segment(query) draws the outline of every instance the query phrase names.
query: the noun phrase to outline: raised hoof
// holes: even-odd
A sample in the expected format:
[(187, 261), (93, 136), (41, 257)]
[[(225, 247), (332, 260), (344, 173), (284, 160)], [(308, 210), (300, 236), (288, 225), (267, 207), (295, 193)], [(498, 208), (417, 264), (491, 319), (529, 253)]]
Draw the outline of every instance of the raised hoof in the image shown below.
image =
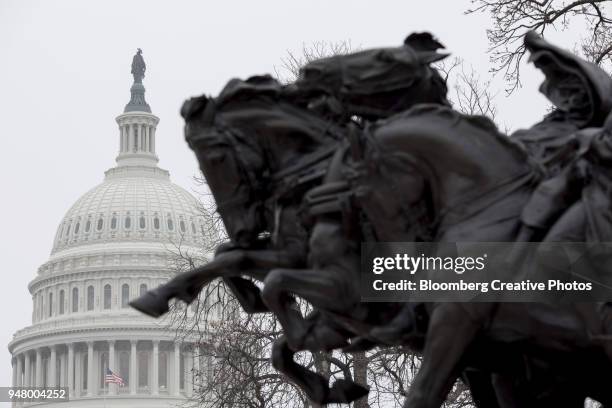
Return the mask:
[(369, 389), (352, 381), (343, 379), (338, 379), (332, 386), (327, 396), (323, 402), (324, 404), (339, 403), (350, 403), (365, 396), (369, 393)]
[(165, 298), (157, 295), (155, 291), (150, 291), (132, 301), (128, 304), (135, 309), (149, 316), (154, 317), (159, 317), (163, 315), (169, 311), (168, 300)]

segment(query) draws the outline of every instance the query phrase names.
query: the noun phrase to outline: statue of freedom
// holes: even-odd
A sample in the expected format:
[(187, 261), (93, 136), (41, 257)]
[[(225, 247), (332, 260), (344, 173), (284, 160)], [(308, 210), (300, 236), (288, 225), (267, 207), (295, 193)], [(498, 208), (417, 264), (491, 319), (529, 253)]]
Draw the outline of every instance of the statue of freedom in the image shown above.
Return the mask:
[(142, 56), (142, 51), (139, 47), (136, 53), (133, 58), (131, 72), (133, 75), (135, 83), (142, 83), (142, 79), (145, 75), (146, 65)]

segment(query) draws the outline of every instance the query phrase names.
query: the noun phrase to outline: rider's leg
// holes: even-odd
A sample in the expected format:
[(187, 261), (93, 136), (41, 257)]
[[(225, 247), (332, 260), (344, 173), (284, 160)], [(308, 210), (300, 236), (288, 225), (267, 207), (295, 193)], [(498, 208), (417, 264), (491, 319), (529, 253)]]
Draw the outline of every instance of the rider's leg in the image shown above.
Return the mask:
[(543, 240), (543, 242), (584, 242), (586, 238), (586, 232), (587, 220), (585, 207), (582, 201), (578, 201), (569, 208), (558, 220), (551, 228)]
[[(570, 207), (558, 221), (553, 226), (544, 239), (544, 245), (549, 242), (585, 242), (586, 240), (588, 222), (585, 205), (582, 201), (578, 201)], [(612, 302), (602, 303), (600, 308), (593, 304), (587, 303), (577, 303), (575, 307), (590, 333), (595, 336), (599, 336), (601, 333), (612, 335)], [(603, 281), (597, 279), (597, 273), (586, 266), (585, 268), (580, 268), (582, 272), (596, 284)], [(604, 349), (608, 355), (612, 360), (612, 342), (603, 342)], [(563, 272), (570, 270), (571, 260), (568, 258)], [(572, 259), (578, 259), (584, 253), (577, 253)], [(566, 246), (563, 252), (570, 250), (572, 246)], [(581, 251), (587, 248), (580, 248)], [(555, 259), (555, 257), (547, 257)]]

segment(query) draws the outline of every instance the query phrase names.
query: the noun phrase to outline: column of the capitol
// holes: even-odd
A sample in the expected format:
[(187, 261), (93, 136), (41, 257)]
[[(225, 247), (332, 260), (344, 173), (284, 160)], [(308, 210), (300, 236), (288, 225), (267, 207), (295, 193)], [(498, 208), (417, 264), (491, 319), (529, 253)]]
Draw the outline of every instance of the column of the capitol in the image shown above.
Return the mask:
[(130, 356), (130, 378), (129, 382), (130, 390), (130, 394), (136, 394), (137, 378), (136, 378), (137, 350), (137, 340), (130, 340), (131, 347)]
[[(13, 387), (14, 388), (18, 386), (18, 356), (15, 356), (15, 357), (11, 359), (12, 365), (12, 374), (11, 387)], [(10, 406), (15, 407), (17, 406), (17, 402), (13, 402)]]
[[(108, 359), (108, 368), (114, 373), (116, 373), (116, 367), (115, 344), (115, 340), (109, 340), (108, 343), (109, 350)], [(109, 395), (116, 395), (117, 391), (117, 384), (113, 383), (109, 383)]]
[(13, 358), (12, 361), (12, 376), (11, 385), (12, 387), (16, 387), (17, 385), (17, 363), (16, 358)]
[(17, 366), (17, 379), (16, 386), (22, 386), (23, 384), (22, 376), (23, 370), (22, 356), (19, 353), (16, 357), (17, 361), (16, 360)]
[(37, 347), (35, 357), (36, 355), (35, 372), (35, 386), (38, 387), (42, 387), (42, 352), (40, 348), (38, 348)]
[(25, 369), (23, 386), (26, 387), (31, 385), (30, 381), (31, 379), (31, 366), (30, 355), (28, 351), (24, 351), (24, 363)]
[(67, 385), (69, 389), (69, 396), (72, 397), (74, 396), (74, 377), (75, 379), (74, 372), (74, 343), (68, 343), (68, 354), (67, 381)]
[(56, 368), (57, 350), (55, 345), (51, 345), (53, 346), (50, 346), (50, 359), (49, 370), (50, 372), (48, 376), (49, 378), (49, 384), (47, 384), (51, 387), (55, 387), (59, 384), (57, 384), (56, 374)]
[(185, 351), (185, 374), (184, 372), (185, 378), (185, 392), (187, 397), (192, 397), (193, 393), (193, 377), (194, 379), (193, 372), (193, 353), (190, 348)]
[(60, 377), (58, 380), (58, 385), (62, 387), (66, 387), (67, 385), (66, 378), (66, 354), (65, 352), (60, 355)]
[(93, 341), (88, 341), (87, 344), (88, 347), (87, 352), (87, 396), (94, 396), (94, 373), (95, 371), (93, 351), (95, 349), (93, 348), (94, 344)]
[(173, 368), (173, 391), (172, 389), (174, 395), (180, 395), (180, 345), (177, 340), (174, 343), (174, 350), (173, 355), (174, 359)]
[(159, 340), (153, 340), (153, 349), (152, 356), (153, 360), (152, 387), (151, 387), (153, 395), (158, 395), (159, 393), (159, 344)]

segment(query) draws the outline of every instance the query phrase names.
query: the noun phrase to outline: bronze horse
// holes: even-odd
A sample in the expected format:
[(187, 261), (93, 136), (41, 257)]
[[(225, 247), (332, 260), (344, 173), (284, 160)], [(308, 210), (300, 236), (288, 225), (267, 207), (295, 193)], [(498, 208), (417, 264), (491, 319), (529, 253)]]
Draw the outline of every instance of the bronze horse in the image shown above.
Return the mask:
[[(476, 178), (480, 186), (491, 189), (491, 194), (477, 194), (477, 198), (486, 200), (484, 204), (481, 202), (476, 206), (473, 199), (460, 200), (469, 208), (463, 209), (459, 206), (452, 206), (457, 213), (448, 213), (456, 219), (461, 219), (473, 212), (481, 214), (478, 210), (484, 208), (487, 213), (497, 216), (501, 214), (507, 216), (508, 212), (492, 211), (496, 206), (513, 208), (515, 213), (505, 221), (509, 228), (501, 230), (505, 235), (498, 235), (494, 238), (498, 240), (503, 238), (507, 240), (515, 233), (518, 226), (518, 216), (522, 204), (529, 196), (529, 191), (533, 184), (529, 182), (535, 175), (531, 166), (526, 159), (525, 153), (517, 146), (501, 135), (492, 132), (497, 132), (491, 123), (481, 118), (465, 118), (449, 109), (436, 106), (427, 105), (418, 107), (408, 112), (389, 119), (376, 124), (365, 130), (374, 133), (381, 131), (390, 131), (387, 129), (409, 129), (417, 133), (407, 138), (391, 133), (389, 137), (398, 143), (405, 143), (409, 140), (414, 140), (415, 146), (410, 145), (410, 149), (400, 149), (396, 146), (392, 146), (389, 150), (395, 154), (399, 154), (400, 158), (396, 160), (387, 156), (381, 162), (389, 166), (398, 166), (394, 171), (403, 170), (399, 173), (411, 176), (420, 175), (416, 170), (415, 161), (405, 154), (406, 150), (413, 153), (418, 153), (419, 148), (425, 149), (428, 143), (434, 143), (443, 147), (440, 143), (447, 143), (446, 148), (436, 150), (442, 152), (458, 152), (465, 151), (465, 156), (460, 160), (455, 161), (458, 168), (453, 169), (459, 174), (468, 174), (472, 177), (479, 172), (471, 161), (485, 162), (492, 174), (488, 177), (501, 177), (501, 179)], [(344, 276), (339, 274), (337, 269), (334, 274), (323, 270), (317, 281), (309, 281), (307, 285), (302, 283), (299, 287), (310, 288), (313, 292), (306, 293), (296, 290), (292, 290), (311, 302), (321, 310), (326, 310), (321, 304), (317, 303), (318, 299), (313, 297), (316, 293), (324, 294), (326, 299), (337, 299), (341, 297), (338, 293), (329, 291), (338, 288), (346, 287), (347, 282), (351, 284), (350, 280), (342, 280)], [(494, 153), (499, 157), (506, 157), (510, 163), (514, 162), (514, 165), (509, 165), (507, 174), (498, 172), (500, 169), (484, 159), (476, 153), (482, 152), (487, 143), (492, 143), (496, 149)], [(325, 338), (317, 334), (317, 325), (314, 330), (310, 320), (303, 331), (296, 330), (296, 327), (292, 327), (288, 330), (288, 334), (294, 330), (301, 335), (296, 336), (297, 340), (309, 344), (311, 348), (323, 347), (320, 342)], [(343, 317), (338, 314), (344, 312), (338, 309), (331, 310), (334, 316), (346, 320), (346, 324), (350, 328), (349, 332), (367, 334), (368, 330), (351, 326), (361, 317), (357, 314), (365, 310), (361, 307), (354, 308), (355, 304), (348, 304), (346, 308), (355, 314), (346, 313)], [(385, 194), (379, 197), (389, 205), (389, 197), (399, 197), (393, 194), (394, 183), (365, 174), (365, 179), (371, 181), (371, 192), (379, 192), (385, 185), (393, 189)], [(343, 232), (339, 234), (328, 234), (325, 241), (319, 241), (325, 244), (321, 247), (311, 247), (311, 257), (317, 257), (317, 250), (330, 248), (339, 249), (334, 244), (333, 238), (342, 243), (346, 241)], [(419, 198), (426, 186), (421, 182), (415, 182), (407, 178), (403, 187), (411, 186), (405, 190), (414, 192), (414, 203), (418, 204), (422, 202)], [(312, 240), (319, 236), (320, 230), (329, 233), (328, 224), (333, 222), (337, 224), (334, 231), (342, 231), (343, 222), (331, 219), (324, 222), (319, 222), (313, 231)], [(390, 220), (397, 225), (398, 214), (394, 212), (387, 212), (386, 218), (380, 214), (375, 217), (381, 224), (374, 223), (374, 227), (383, 228), (386, 219)], [(485, 226), (505, 225), (499, 223), (500, 219), (481, 219), (481, 232), (492, 236)], [(284, 279), (300, 280), (305, 276), (302, 270), (298, 269), (285, 273)], [(367, 196), (362, 196), (363, 208), (369, 208), (373, 211), (380, 211), (382, 203), (370, 202), (371, 206), (367, 205), (368, 201)], [(338, 387), (327, 394), (323, 393), (324, 402), (338, 401)], [(441, 130), (448, 132), (448, 128), (455, 129), (454, 131), (463, 134), (471, 134), (471, 139), (462, 140)], [(278, 282), (265, 280), (265, 292), (266, 298), (275, 292), (268, 290), (273, 289)], [(477, 145), (480, 149), (459, 149), (455, 146), (461, 143)], [(448, 162), (447, 160), (437, 160), (431, 157), (432, 162), (427, 167), (433, 168), (437, 165), (441, 165)], [(506, 200), (508, 192), (519, 193), (514, 199), (520, 201), (516, 202), (510, 201), (510, 205)], [(320, 286), (320, 282), (327, 277), (332, 280), (331, 288)], [(363, 175), (353, 178), (357, 186), (364, 187)], [(416, 237), (412, 231), (409, 235), (403, 235), (401, 239), (410, 239), (423, 238), (423, 236)], [(260, 151), (256, 145), (249, 144), (247, 149), (252, 149), (248, 154)], [(217, 152), (206, 144), (206, 153), (214, 156)], [(410, 126), (390, 126), (396, 121), (403, 121), (405, 125), (407, 121)], [(360, 322), (363, 327), (372, 327), (377, 318), (371, 322)], [(450, 181), (450, 177), (439, 174), (433, 178)], [(340, 152), (338, 157), (349, 155), (350, 147)], [(441, 197), (449, 196), (453, 191), (436, 194)], [(472, 193), (473, 187), (465, 185), (465, 192)], [(346, 164), (341, 160), (336, 163), (342, 169)], [(381, 171), (381, 174), (395, 175), (394, 172)], [(397, 203), (395, 211), (401, 211), (401, 203)], [(273, 272), (270, 277), (284, 272), (279, 270)], [(405, 226), (409, 228), (415, 225), (410, 222), (406, 222)], [(357, 269), (354, 265), (348, 271), (354, 273)], [(243, 203), (254, 204), (253, 200), (245, 200)], [(387, 235), (387, 239), (396, 239), (397, 236)], [(410, 198), (405, 195), (401, 198), (409, 202)], [(239, 210), (239, 214), (248, 214), (248, 211)], [(442, 226), (446, 223), (439, 219), (438, 224)], [(332, 178), (328, 180), (330, 184), (337, 180)], [(457, 230), (453, 231), (449, 226), (449, 230), (455, 235)], [(387, 228), (383, 230), (388, 234), (390, 230)], [(333, 306), (338, 306), (339, 302), (335, 301)], [(349, 387), (345, 382), (341, 387)], [(431, 216), (422, 219), (435, 219)], [(355, 167), (354, 164), (349, 163), (349, 167)], [(348, 173), (356, 174), (354, 169)], [(331, 347), (332, 345), (328, 343), (324, 347)], [(441, 212), (434, 209), (431, 213)], [(499, 183), (499, 180), (505, 180), (505, 183)], [(427, 200), (432, 204), (435, 200)], [(302, 344), (298, 344), (295, 348), (299, 348)], [(217, 171), (219, 164), (215, 163)], [(282, 352), (282, 347), (276, 352)], [(332, 170), (330, 177), (335, 174)], [(455, 183), (453, 187), (461, 185)], [(460, 227), (457, 231), (464, 231)], [(336, 255), (333, 259), (340, 259)], [(229, 174), (224, 171), (220, 174)], [(236, 147), (234, 140), (232, 146)], [(199, 129), (196, 125), (193, 129)], [(238, 225), (246, 225), (245, 222)], [(449, 224), (453, 227), (457, 224)], [(366, 153), (371, 150), (365, 149)], [(281, 310), (278, 314), (283, 315)], [(346, 388), (342, 391), (348, 392)], [(401, 166), (408, 166), (406, 169)], [(351, 387), (350, 391), (355, 392)], [(299, 122), (296, 117), (295, 122)], [(348, 255), (352, 255), (349, 250)], [(309, 340), (311, 336), (315, 338)], [(494, 167), (496, 171), (492, 172)], [(502, 188), (498, 189), (501, 184)], [(250, 225), (258, 225), (254, 223)], [(343, 292), (343, 296), (347, 293)]]
[[(266, 217), (253, 217), (253, 212), (263, 203), (268, 224), (304, 226), (302, 220), (297, 219), (302, 196), (308, 188), (320, 184), (337, 143), (345, 135), (339, 131), (352, 121), (354, 115), (376, 118), (389, 116), (420, 102), (447, 104), (445, 82), (430, 64), (446, 56), (435, 51), (443, 46), (427, 33), (415, 33), (407, 37), (403, 46), (369, 50), (312, 63), (295, 84), (283, 87), (269, 76), (253, 77), (246, 81), (232, 80), (215, 100), (203, 96), (185, 102), (181, 113), (187, 121), (186, 138), (195, 152), (202, 167), (221, 159), (229, 169), (224, 179), (211, 181), (218, 209), (232, 242), (222, 246), (214, 260), (206, 266), (180, 276), (131, 303), (134, 307), (148, 314), (159, 316), (167, 312), (169, 299), (175, 297), (190, 303), (202, 287), (197, 279), (215, 271), (224, 271), (218, 276), (228, 276), (224, 269), (227, 263), (234, 265), (236, 258), (254, 256), (260, 259), (254, 262), (278, 267), (278, 257), (283, 258), (280, 264), (297, 265), (306, 257), (304, 230), (292, 227), (287, 230), (266, 231), (278, 242), (245, 235), (244, 231), (256, 230), (255, 235), (265, 230)], [(267, 311), (261, 300), (258, 289), (248, 281), (235, 277), (225, 277), (226, 281), (248, 313)], [(250, 150), (238, 146), (253, 134), (260, 136), (266, 132), (270, 134), (265, 146), (254, 159)], [(294, 115), (309, 123), (296, 129), (290, 121)], [(231, 206), (248, 207), (248, 212), (237, 218)], [(363, 105), (363, 99), (369, 96), (372, 101), (385, 100), (385, 105)], [(257, 175), (251, 168), (263, 166), (258, 160), (268, 160), (266, 169)], [(218, 131), (234, 138), (219, 145)], [(237, 181), (244, 175), (252, 188), (248, 190)], [(261, 252), (284, 247), (285, 254)], [(277, 145), (273, 138), (281, 136), (283, 144), (289, 142), (290, 146)], [(284, 221), (269, 219), (279, 215), (293, 217)], [(256, 187), (266, 181), (269, 192)], [(257, 253), (244, 254), (246, 248), (253, 248)], [(386, 78), (388, 85), (381, 86), (380, 81)], [(275, 196), (261, 197), (262, 193)], [(259, 271), (255, 277), (262, 277)], [(239, 173), (234, 170), (238, 165)]]
[[(447, 108), (429, 105), (417, 107), (366, 128), (363, 159), (353, 159), (348, 148), (343, 160), (329, 170), (327, 182), (332, 185), (345, 181), (359, 208), (367, 215), (376, 236), (389, 241), (418, 240), (423, 232), (436, 241), (512, 241), (520, 228), (520, 213), (538, 179), (539, 172), (530, 164), (523, 150), (501, 135), (484, 119), (463, 116)], [(609, 335), (603, 323), (610, 311), (591, 305), (557, 307), (541, 304), (502, 303), (498, 304), (445, 303), (425, 305), (428, 323), (423, 352), (423, 364), (408, 396), (405, 407), (436, 407), (441, 405), (458, 375), (470, 368), (479, 368), (506, 375), (497, 378), (501, 383), (511, 376), (520, 377), (514, 362), (490, 357), (501, 352), (527, 361), (529, 368), (546, 353), (549, 365), (564, 360), (568, 365), (555, 373), (575, 386), (557, 388), (549, 395), (537, 396), (535, 383), (515, 389), (515, 397), (545, 406), (561, 402), (566, 406), (579, 406), (587, 395), (609, 404), (611, 396), (604, 384), (612, 378), (610, 344), (593, 341), (593, 336)], [(335, 318), (358, 332), (359, 328), (353, 325), (359, 309), (367, 308), (368, 304), (342, 304), (338, 299), (356, 299), (359, 292), (358, 282), (359, 256), (356, 246), (360, 241), (359, 228), (363, 218), (350, 229), (357, 232), (352, 238), (346, 234), (346, 215), (335, 213), (322, 215), (311, 234), (311, 267), (308, 271), (274, 270), (264, 281), (264, 300), (278, 315), (288, 334), (297, 333), (303, 336), (288, 339), (291, 346), (299, 351), (306, 340), (307, 326), (276, 309), (275, 302), (288, 292), (306, 299), (319, 309), (333, 314)], [(430, 222), (429, 228), (416, 228), (414, 213), (426, 215), (420, 219)], [(432, 204), (432, 213), (423, 212), (423, 201)], [(596, 367), (594, 373), (585, 374), (586, 362)], [(492, 162), (487, 157), (495, 157), (504, 163), (504, 167)], [(514, 336), (507, 336), (509, 327)]]
[[(414, 178), (428, 176), (433, 180), (452, 181), (451, 175), (432, 172), (436, 167), (454, 165), (450, 172), (476, 179), (479, 187), (486, 190), (475, 194), (474, 187), (466, 183), (460, 183), (455, 179), (449, 190), (438, 190), (437, 197), (459, 196), (457, 205), (452, 206), (453, 211), (443, 211), (432, 208), (429, 215), (421, 209), (417, 212), (427, 215), (419, 220), (428, 220), (437, 228), (429, 228), (421, 231), (442, 231), (447, 240), (458, 240), (457, 234), (470, 235), (470, 230), (464, 227), (471, 217), (477, 217), (480, 232), (496, 240), (510, 240), (520, 224), (518, 218), (522, 206), (534, 185), (533, 180), (537, 173), (529, 163), (523, 150), (498, 133), (491, 123), (481, 118), (464, 117), (449, 109), (438, 106), (424, 105), (366, 128), (366, 133), (374, 135), (365, 139), (364, 155), (390, 153), (391, 157), (379, 157), (378, 163), (391, 168), (374, 174), (358, 174), (363, 169), (357, 162), (352, 163), (349, 146), (339, 152), (328, 176), (328, 183), (323, 190), (335, 182), (343, 183), (345, 174), (354, 175), (351, 179), (355, 187), (361, 187), (360, 201), (364, 210), (375, 211), (376, 219), (372, 226), (387, 234), (394, 232), (385, 227), (385, 222), (397, 224), (397, 218), (406, 218), (405, 231), (397, 230), (394, 234), (403, 234), (400, 238), (412, 240), (418, 238), (411, 229), (416, 221), (402, 216), (402, 210), (412, 213), (411, 206), (428, 202), (432, 205), (445, 200), (421, 199), (424, 191), (435, 191), (424, 180), (414, 182)], [(358, 305), (358, 288), (351, 288), (351, 276), (359, 269), (355, 257), (358, 253), (354, 247), (343, 252), (337, 250), (347, 242), (343, 227), (344, 220), (324, 215), (317, 223), (312, 233), (310, 252), (314, 265), (321, 265), (320, 275), (300, 269), (286, 271), (277, 268), (265, 279), (264, 296), (273, 310), (282, 318), (284, 310), (275, 310), (276, 305), (268, 300), (279, 298), (278, 285), (285, 285), (289, 282), (301, 282), (297, 285), (289, 286), (288, 292), (298, 294), (317, 307), (343, 322), (349, 333), (360, 333), (365, 335), (378, 319), (369, 322), (360, 320), (368, 305)], [(287, 333), (299, 333), (293, 346), (297, 350), (305, 344), (312, 348), (334, 346), (328, 343), (323, 346), (320, 341), (328, 340), (317, 334), (318, 325), (313, 327), (312, 321), (307, 321), (302, 330), (298, 319), (294, 314), (282, 323), (291, 325)], [(431, 148), (432, 144), (439, 147), (436, 151), (450, 155), (457, 155), (457, 160), (453, 161), (427, 156), (431, 162), (420, 166), (412, 155), (417, 155), (420, 159), (425, 160), (419, 149)], [(341, 383), (341, 387), (322, 394), (323, 403), (341, 400), (338, 394), (340, 389), (350, 396), (356, 390)], [(502, 168), (484, 159), (481, 154), (485, 148), (491, 148), (490, 153), (506, 159), (507, 167)], [(247, 146), (250, 151), (246, 155), (262, 151), (251, 140)], [(435, 217), (436, 213), (448, 214), (451, 220), (462, 220), (464, 224)], [(478, 305), (475, 310), (481, 314), (474, 317), (485, 315), (491, 310)], [(413, 196), (393, 194), (396, 189), (413, 192)], [(444, 313), (448, 307), (444, 306), (435, 310), (431, 317), (433, 325), (435, 313)], [(389, 197), (402, 198), (391, 205), (392, 211), (386, 211), (390, 203)], [(342, 257), (337, 254), (347, 255), (348, 268), (343, 269)], [(422, 403), (432, 407), (436, 402), (412, 401), (417, 404)], [(246, 209), (237, 208), (238, 214), (250, 214)], [(469, 138), (459, 139), (457, 134), (469, 134)], [(323, 261), (331, 260), (335, 263), (329, 268)], [(373, 196), (366, 195), (363, 187), (368, 187)], [(333, 309), (324, 304), (331, 299), (333, 300)], [(244, 200), (243, 204), (254, 205), (254, 200)], [(399, 235), (387, 235), (385, 239), (396, 239)], [(215, 156), (215, 148), (204, 152)], [(430, 172), (419, 172), (419, 168), (429, 168)], [(321, 257), (321, 251), (334, 250)], [(248, 180), (241, 179), (241, 185), (248, 185)], [(453, 319), (455, 331), (461, 329)], [(340, 298), (354, 303), (339, 303)], [(392, 177), (394, 181), (381, 178), (386, 175)], [(374, 144), (374, 149), (367, 148), (370, 142)], [(452, 308), (454, 319), (458, 311)], [(283, 348), (277, 348), (276, 353), (282, 353)], [(413, 133), (406, 137), (406, 129)], [(487, 218), (482, 217), (483, 213), (491, 215)], [(347, 188), (349, 192), (360, 188)], [(262, 226), (253, 221), (250, 225)], [(295, 117), (296, 126), (300, 121)], [(397, 182), (404, 183), (398, 188)], [(219, 170), (219, 162), (214, 169)], [(424, 352), (428, 356), (427, 345)], [(240, 226), (249, 224), (243, 221)], [(429, 337), (432, 332), (430, 323)], [(229, 174), (225, 170), (220, 174)], [(344, 304), (345, 310), (339, 309)], [(460, 195), (469, 194), (467, 198)], [(376, 202), (377, 198), (384, 201)], [(248, 231), (241, 227), (241, 231)]]

